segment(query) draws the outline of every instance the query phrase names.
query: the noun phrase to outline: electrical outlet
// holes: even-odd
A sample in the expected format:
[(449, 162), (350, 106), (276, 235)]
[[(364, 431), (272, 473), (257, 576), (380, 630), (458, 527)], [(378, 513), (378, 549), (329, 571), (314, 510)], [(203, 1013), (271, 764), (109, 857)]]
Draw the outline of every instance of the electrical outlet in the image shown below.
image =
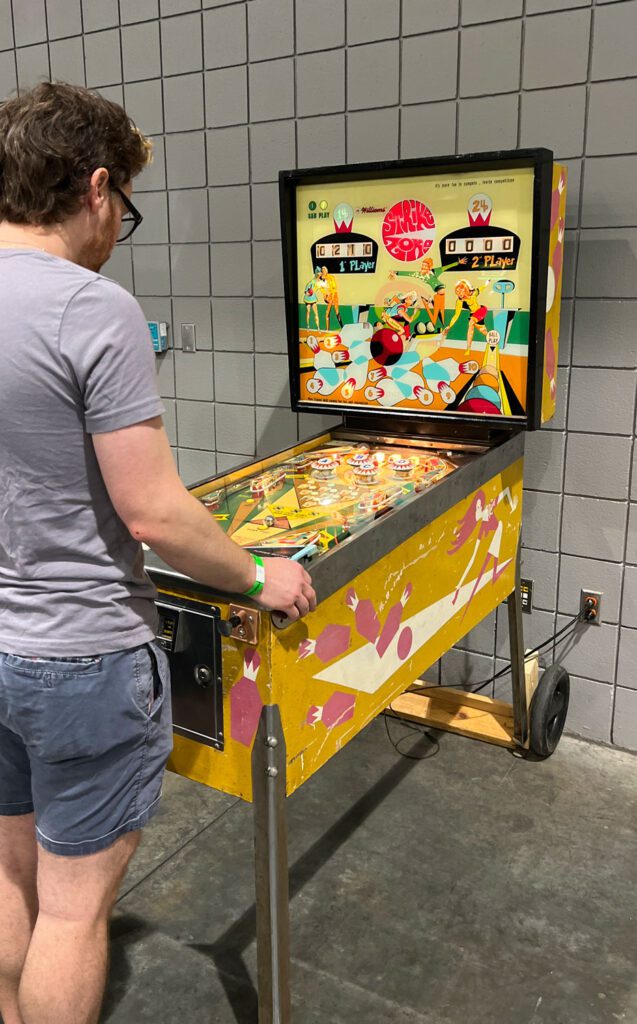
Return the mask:
[(582, 589), (580, 599), (580, 612), (585, 622), (589, 624), (601, 625), (601, 602), (603, 593), (586, 589)]

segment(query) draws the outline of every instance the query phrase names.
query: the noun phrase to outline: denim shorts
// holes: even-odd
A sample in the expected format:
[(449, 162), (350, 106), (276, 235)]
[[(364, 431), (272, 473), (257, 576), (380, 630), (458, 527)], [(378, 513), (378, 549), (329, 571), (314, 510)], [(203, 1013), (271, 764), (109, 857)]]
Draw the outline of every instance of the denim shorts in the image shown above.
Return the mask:
[(121, 834), (141, 828), (158, 809), (164, 768), (172, 747), (172, 728), (168, 656), (153, 642), (132, 649), (93, 657), (73, 658), (35, 658), (0, 653), (0, 815), (19, 815), (34, 812), (37, 840), (46, 851), (67, 856), (87, 855), (109, 847)]

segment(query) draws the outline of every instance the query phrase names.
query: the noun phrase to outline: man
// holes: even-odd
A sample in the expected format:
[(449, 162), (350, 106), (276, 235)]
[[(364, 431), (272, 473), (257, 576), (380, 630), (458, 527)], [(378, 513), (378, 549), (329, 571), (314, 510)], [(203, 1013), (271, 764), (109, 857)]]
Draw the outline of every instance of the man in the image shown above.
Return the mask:
[[(257, 568), (251, 555), (233, 543), (179, 481), (163, 426), (147, 325), (137, 302), (117, 284), (98, 274), (119, 236), (129, 236), (141, 219), (131, 202), (132, 180), (149, 161), (150, 145), (117, 105), (77, 87), (46, 83), (0, 107), (0, 613), (0, 1008), (4, 1024), (93, 1024), (98, 1018), (105, 979), (108, 921), (119, 884), (140, 837), (140, 829), (158, 808), (162, 775), (171, 744), (169, 681), (165, 655), (154, 643), (154, 590), (143, 570), (141, 542), (146, 542), (168, 563), (195, 579), (233, 593), (254, 592)], [(316, 605), (309, 575), (294, 562), (265, 558), (265, 579), (258, 601), (298, 619)]]

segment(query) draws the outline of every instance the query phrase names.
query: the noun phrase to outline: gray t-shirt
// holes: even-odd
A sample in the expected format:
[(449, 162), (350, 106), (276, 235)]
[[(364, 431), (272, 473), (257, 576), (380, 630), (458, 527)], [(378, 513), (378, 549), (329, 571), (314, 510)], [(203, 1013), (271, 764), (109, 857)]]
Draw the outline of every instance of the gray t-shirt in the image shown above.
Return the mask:
[(0, 651), (30, 656), (72, 656), (102, 654), (147, 643), (155, 634), (154, 587), (145, 573), (142, 550), (113, 508), (97, 464), (91, 434), (116, 430), (162, 414), (164, 410), (157, 391), (153, 352), (145, 319), (137, 301), (114, 281), (64, 260), (36, 250), (0, 249)]

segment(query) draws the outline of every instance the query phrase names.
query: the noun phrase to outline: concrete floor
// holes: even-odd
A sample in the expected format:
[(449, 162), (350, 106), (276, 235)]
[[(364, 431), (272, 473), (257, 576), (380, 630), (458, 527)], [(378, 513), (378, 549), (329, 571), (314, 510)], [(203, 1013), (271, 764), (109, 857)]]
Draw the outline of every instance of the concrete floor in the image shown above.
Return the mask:
[[(442, 733), (438, 756), (424, 761), (402, 759), (388, 743), (383, 722), (377, 720), (289, 801), (294, 1024), (544, 1024), (633, 1024), (637, 1021), (636, 828), (636, 760), (632, 755), (566, 738), (550, 761), (526, 764), (497, 748)], [(144, 844), (125, 883), (113, 923), (112, 961), (103, 1018), (109, 1024), (202, 1022), (256, 1024), (251, 807), (169, 775), (162, 812), (147, 831)], [(432, 748), (398, 723), (390, 723), (394, 737), (406, 736), (405, 750), (421, 754)]]

